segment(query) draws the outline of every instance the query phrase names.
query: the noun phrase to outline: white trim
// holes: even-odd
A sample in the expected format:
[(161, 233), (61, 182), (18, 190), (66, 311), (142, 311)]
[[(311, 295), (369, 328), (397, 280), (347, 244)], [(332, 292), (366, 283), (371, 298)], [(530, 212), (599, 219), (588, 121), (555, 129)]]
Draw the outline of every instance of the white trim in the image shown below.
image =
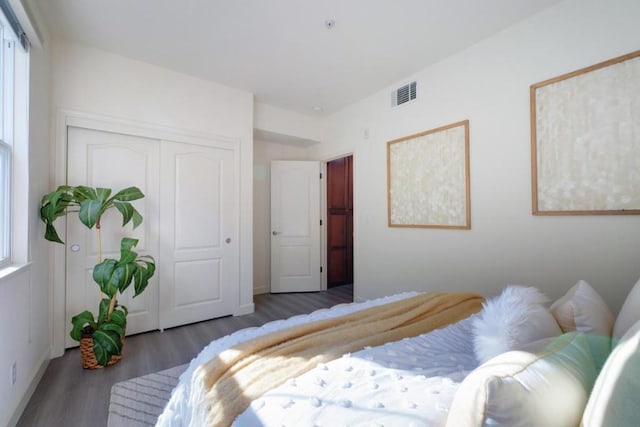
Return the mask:
[[(67, 162), (68, 126), (123, 134), (166, 141), (171, 141), (233, 150), (239, 178), (234, 180), (238, 198), (235, 209), (241, 233), (242, 229), (240, 219), (241, 206), (240, 187), (241, 174), (240, 167), (240, 159), (242, 147), (241, 139), (207, 133), (184, 130), (143, 122), (96, 114), (64, 109), (59, 109), (56, 114), (55, 131), (55, 142), (54, 187), (65, 184), (67, 179)], [(51, 357), (58, 357), (64, 354), (65, 346), (65, 327), (66, 281), (65, 275), (66, 253), (64, 245), (52, 244), (53, 263), (52, 268), (52, 336)], [(253, 312), (254, 304), (240, 305), (242, 288), (241, 278), (241, 251), (239, 244), (237, 253), (238, 259), (238, 269), (239, 291), (234, 315), (247, 314)], [(57, 228), (60, 235), (66, 235), (66, 221), (60, 221)]]
[(59, 110), (59, 120), (64, 120), (62, 126), (65, 131), (68, 126), (108, 132), (119, 133), (153, 139), (187, 143), (196, 145), (211, 146), (230, 149), (237, 148), (241, 140), (238, 138), (232, 138), (224, 136), (184, 130), (142, 122), (69, 110)]
[(323, 156), (324, 157), (320, 160), (326, 163), (330, 162), (331, 161), (350, 156), (354, 156), (354, 152), (352, 151), (339, 151), (337, 152)]
[(16, 58), (15, 40), (5, 38), (6, 34), (4, 34), (8, 28), (3, 28), (2, 41), (2, 87), (5, 91), (2, 95), (2, 111), (3, 115), (2, 120), (2, 133), (0, 136), (6, 143), (13, 147), (14, 145), (14, 116), (15, 104), (14, 104), (16, 88), (15, 70)]
[(0, 189), (2, 190), (1, 205), (0, 227), (3, 231), (0, 243), (0, 268), (9, 266), (12, 262), (13, 256), (12, 251), (14, 231), (12, 222), (14, 211), (13, 207), (14, 187), (14, 147), (14, 96), (16, 83), (14, 66), (15, 62), (15, 40), (10, 27), (5, 21), (5, 17), (0, 11), (0, 41), (2, 45), (0, 49), (0, 100), (1, 104), (0, 109), (1, 114), (0, 121), (0, 149), (3, 153), (0, 159), (6, 171), (0, 177)]
[(11, 254), (12, 230), (11, 224), (12, 208), (11, 200), (12, 190), (12, 147), (0, 139), (0, 161), (7, 170), (0, 177), (0, 231), (3, 231), (0, 234), (0, 276), (6, 267), (10, 266), (12, 258)]
[(31, 262), (21, 264), (11, 264), (1, 269), (0, 270), (0, 284), (1, 286), (3, 281), (11, 277), (29, 269), (31, 265)]
[[(66, 257), (64, 247), (53, 243), (48, 246), (50, 246), (50, 254), (52, 279), (51, 284), (52, 290), (50, 295), (51, 307), (51, 328), (52, 332), (51, 341), (51, 358), (63, 356), (65, 347), (65, 314), (66, 296), (65, 269)], [(67, 133), (66, 116), (63, 112), (59, 111), (56, 118), (55, 125), (55, 140), (54, 167), (50, 168), (54, 171), (54, 182), (60, 184), (66, 182)], [(58, 233), (64, 237), (66, 234), (66, 221), (59, 221), (57, 228)]]
[(14, 110), (13, 121), (14, 125), (13, 136), (13, 166), (12, 175), (13, 179), (12, 188), (13, 195), (12, 200), (12, 263), (25, 263), (29, 261), (29, 216), (23, 213), (29, 211), (29, 190), (30, 186), (29, 163), (29, 112), (30, 90), (30, 54), (20, 49), (14, 49)]
[(320, 161), (320, 169), (322, 176), (320, 183), (320, 217), (322, 224), (320, 231), (320, 251), (321, 257), (320, 261), (322, 268), (320, 279), (320, 291), (327, 291), (328, 272), (327, 241), (328, 240), (327, 233), (328, 222), (327, 213), (327, 187), (328, 183), (327, 178), (327, 165), (328, 161)]
[(252, 304), (239, 305), (235, 311), (234, 309), (233, 316), (237, 316), (249, 314), (254, 313), (255, 309), (254, 303), (250, 303)]
[(29, 216), (23, 214), (29, 210), (29, 171), (28, 166), (29, 136), (29, 54), (20, 49), (15, 49), (16, 41), (8, 36), (9, 29), (0, 24), (0, 37), (2, 44), (0, 51), (2, 66), (1, 79), (4, 90), (2, 94), (1, 118), (2, 122), (0, 139), (4, 142), (2, 149), (8, 152), (8, 175), (0, 178), (0, 186), (8, 188), (8, 192), (1, 200), (4, 212), (0, 219), (3, 223), (0, 227), (5, 229), (5, 240), (0, 243), (6, 256), (0, 260), (0, 268), (13, 264), (26, 263), (29, 258), (28, 253), (29, 231)]

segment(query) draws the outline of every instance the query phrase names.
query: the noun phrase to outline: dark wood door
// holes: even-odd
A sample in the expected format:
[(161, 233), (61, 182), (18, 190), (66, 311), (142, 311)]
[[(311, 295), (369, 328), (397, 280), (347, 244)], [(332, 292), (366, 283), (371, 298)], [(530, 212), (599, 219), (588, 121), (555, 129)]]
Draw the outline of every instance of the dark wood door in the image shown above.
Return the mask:
[(348, 156), (327, 163), (327, 263), (327, 286), (330, 287), (344, 284), (353, 283), (353, 163), (352, 156)]

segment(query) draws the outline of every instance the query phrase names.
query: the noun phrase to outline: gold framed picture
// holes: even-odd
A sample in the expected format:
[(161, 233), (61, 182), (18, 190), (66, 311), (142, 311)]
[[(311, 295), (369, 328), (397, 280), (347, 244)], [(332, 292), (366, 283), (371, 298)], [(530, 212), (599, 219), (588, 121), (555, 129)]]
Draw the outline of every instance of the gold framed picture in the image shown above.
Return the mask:
[(469, 121), (466, 120), (387, 142), (388, 227), (397, 227), (471, 229), (470, 211), (469, 144)]
[(640, 214), (640, 50), (589, 67), (532, 85), (530, 89), (531, 109), (532, 211), (533, 215), (615, 215)]

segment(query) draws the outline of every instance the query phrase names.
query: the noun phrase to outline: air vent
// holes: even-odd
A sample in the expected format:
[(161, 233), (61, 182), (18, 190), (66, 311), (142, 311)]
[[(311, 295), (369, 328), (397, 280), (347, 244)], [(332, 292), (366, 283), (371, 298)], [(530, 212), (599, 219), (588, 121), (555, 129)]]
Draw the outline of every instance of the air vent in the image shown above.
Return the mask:
[(398, 106), (414, 100), (417, 98), (417, 83), (418, 82), (414, 81), (395, 90), (391, 94), (391, 101), (392, 107)]

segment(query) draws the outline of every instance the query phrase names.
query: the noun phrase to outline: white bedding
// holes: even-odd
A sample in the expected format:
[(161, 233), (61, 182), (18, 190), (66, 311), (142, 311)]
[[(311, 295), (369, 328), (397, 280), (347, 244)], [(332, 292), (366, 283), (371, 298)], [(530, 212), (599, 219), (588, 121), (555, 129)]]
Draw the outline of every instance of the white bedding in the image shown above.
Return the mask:
[(191, 381), (193, 373), (197, 367), (221, 352), (237, 344), (263, 335), (307, 322), (337, 317), (360, 310), (415, 296), (416, 292), (408, 292), (359, 303), (338, 305), (328, 309), (323, 309), (307, 315), (300, 315), (284, 320), (270, 322), (260, 327), (252, 328), (247, 328), (213, 341), (206, 347), (190, 363), (188, 368), (180, 377), (179, 383), (173, 391), (170, 400), (158, 420), (156, 426), (165, 427), (197, 427), (202, 426), (205, 415), (200, 409), (199, 402), (195, 402), (190, 399), (192, 386)]
[(322, 365), (270, 391), (257, 400), (235, 420), (234, 426), (327, 426), (331, 427), (363, 425), (398, 426), (438, 426), (446, 423), (448, 409), (459, 384), (469, 372), (477, 366), (472, 344), (471, 318), (430, 333), (377, 347), (368, 348)]
[[(452, 426), (493, 424), (495, 420), (506, 420), (504, 425), (513, 425), (514, 420), (526, 419), (536, 425), (578, 425), (600, 364), (610, 349), (610, 336), (574, 333), (562, 335), (557, 323), (534, 288), (508, 285), (500, 295), (485, 302), (482, 311), (456, 323), (420, 336), (361, 350), (318, 366), (295, 378), (290, 379), (256, 399), (234, 422), (235, 427), (256, 426), (443, 426), (449, 421)], [(364, 303), (343, 305), (237, 332), (213, 342), (196, 357), (183, 375), (157, 425), (164, 426), (205, 426), (207, 400), (198, 401), (196, 396), (205, 396), (191, 380), (194, 369), (229, 347), (265, 334), (307, 322), (336, 317), (370, 307), (411, 297), (417, 293), (405, 293)], [(487, 343), (503, 352), (473, 372), (483, 351), (478, 350)], [(515, 371), (495, 384), (509, 384), (500, 392), (486, 394), (487, 382), (500, 373)], [(524, 354), (527, 361), (524, 369), (512, 358), (514, 354), (519, 357)], [(553, 328), (541, 327), (545, 316)], [(564, 405), (571, 397), (575, 403)]]

